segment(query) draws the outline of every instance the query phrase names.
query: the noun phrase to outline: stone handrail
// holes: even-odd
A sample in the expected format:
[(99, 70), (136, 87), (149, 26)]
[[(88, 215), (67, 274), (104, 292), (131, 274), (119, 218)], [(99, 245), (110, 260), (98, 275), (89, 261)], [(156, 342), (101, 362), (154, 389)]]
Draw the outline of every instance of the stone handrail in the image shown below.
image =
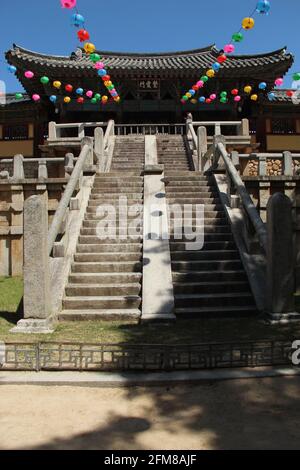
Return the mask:
[[(85, 127), (104, 127), (108, 123), (102, 122), (94, 122), (74, 123), (70, 123), (58, 124), (54, 122), (49, 122), (49, 131), (48, 142), (63, 141), (72, 141), (76, 140), (81, 141), (85, 136)], [(61, 137), (61, 130), (66, 129), (76, 129), (76, 127), (78, 131), (78, 135), (74, 137)]]
[(88, 144), (84, 144), (80, 154), (63, 195), (61, 199), (57, 210), (54, 217), (50, 228), (48, 234), (48, 254), (50, 255), (64, 219), (72, 197), (83, 170), (86, 160), (90, 153), (90, 147)]
[(195, 126), (214, 127), (214, 135), (221, 135), (222, 133), (222, 127), (236, 127), (237, 131), (236, 135), (241, 136), (249, 136), (249, 123), (248, 119), (244, 119), (241, 121), (218, 121), (220, 122), (214, 121), (193, 121), (193, 125)]
[(165, 135), (171, 134), (176, 135), (185, 135), (185, 125), (176, 123), (175, 124), (165, 123), (166, 124), (158, 123), (154, 123), (152, 124), (118, 124), (114, 127), (116, 127), (116, 135), (120, 136), (121, 135), (133, 135), (131, 134), (140, 135), (156, 135), (160, 134)]
[(261, 219), (255, 206), (240, 176), (228, 154), (225, 146), (223, 142), (218, 142), (216, 145), (216, 149), (217, 153), (216, 158), (221, 157), (225, 165), (227, 173), (235, 188), (237, 193), (240, 197), (243, 206), (253, 226), (258, 237), (259, 242), (265, 253), (266, 253), (267, 249), (267, 231), (265, 225)]

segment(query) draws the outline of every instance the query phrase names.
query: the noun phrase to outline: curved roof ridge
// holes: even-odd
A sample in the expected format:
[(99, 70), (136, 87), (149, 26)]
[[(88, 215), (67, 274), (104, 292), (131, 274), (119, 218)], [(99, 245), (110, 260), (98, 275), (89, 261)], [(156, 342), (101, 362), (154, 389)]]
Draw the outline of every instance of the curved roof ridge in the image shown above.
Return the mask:
[(292, 55), (292, 53), (288, 53), (287, 52), (287, 46), (286, 46), (276, 50), (264, 53), (254, 54), (240, 54), (242, 55), (236, 54), (231, 54), (227, 57), (230, 58), (235, 58), (240, 59), (253, 57), (254, 58), (260, 58), (267, 57), (279, 54), (283, 54), (287, 53), (287, 54)]

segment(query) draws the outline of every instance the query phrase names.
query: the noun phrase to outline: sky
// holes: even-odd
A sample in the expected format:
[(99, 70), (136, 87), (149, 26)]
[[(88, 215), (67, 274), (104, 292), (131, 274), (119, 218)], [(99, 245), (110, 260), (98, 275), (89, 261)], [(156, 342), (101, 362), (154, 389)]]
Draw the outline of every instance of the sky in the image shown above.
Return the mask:
[[(86, 29), (90, 32), (91, 38), (99, 50), (130, 52), (158, 52), (186, 50), (204, 47), (214, 43), (220, 48), (228, 43), (233, 33), (239, 30), (243, 18), (250, 15), (255, 8), (257, 0), (202, 0), (186, 2), (179, 0), (113, 0), (112, 2), (100, 0), (77, 0), (78, 11), (86, 18)], [(7, 93), (21, 90), (21, 86), (15, 77), (8, 72), (4, 54), (14, 43), (34, 51), (49, 54), (68, 55), (75, 50), (78, 44), (75, 28), (70, 24), (71, 11), (61, 8), (59, 0), (1, 0), (0, 53), (0, 80), (5, 81)], [(298, 33), (300, 16), (300, 0), (270, 0), (272, 9), (269, 15), (255, 15), (256, 24), (254, 30), (246, 31), (243, 43), (237, 45), (236, 54), (255, 54), (273, 51), (286, 46), (295, 56), (295, 64), (285, 82), (285, 87), (292, 87), (292, 72), (300, 72), (300, 42)]]

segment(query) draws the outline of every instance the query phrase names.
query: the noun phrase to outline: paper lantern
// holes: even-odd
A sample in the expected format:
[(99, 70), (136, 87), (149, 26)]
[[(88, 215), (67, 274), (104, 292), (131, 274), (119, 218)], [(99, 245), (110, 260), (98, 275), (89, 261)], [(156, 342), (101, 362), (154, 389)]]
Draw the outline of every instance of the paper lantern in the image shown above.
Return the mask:
[(11, 73), (16, 73), (17, 69), (15, 66), (9, 65), (7, 68), (7, 70)]
[(231, 94), (235, 96), (238, 95), (239, 91), (238, 89), (233, 89), (231, 92)]
[(78, 97), (77, 100), (78, 105), (79, 104), (83, 104), (84, 102), (84, 98), (82, 97)]
[(213, 101), (217, 98), (216, 94), (211, 94), (210, 97), (211, 101)]
[(286, 94), (288, 97), (292, 97), (294, 95), (294, 91), (290, 90), (289, 89), (286, 93)]
[(77, 27), (81, 27), (83, 26), (85, 22), (85, 18), (80, 14), (76, 13), (77, 14), (73, 14), (72, 17), (71, 22), (73, 26)]
[(204, 103), (205, 102), (205, 98), (206, 97), (202, 96), (197, 100), (201, 103)]
[(103, 69), (104, 67), (104, 66), (103, 62), (96, 62), (94, 66), (95, 69), (98, 70)]
[(218, 72), (220, 69), (221, 65), (217, 62), (216, 62), (212, 65), (212, 69), (216, 72)]
[(49, 79), (47, 76), (43, 76), (42, 78), (41, 76), (40, 82), (45, 85), (49, 83), (50, 80)]
[(197, 84), (195, 86), (194, 84), (192, 88), (195, 92), (199, 90), (199, 88)]
[(67, 97), (64, 98), (64, 102), (67, 104), (69, 104), (71, 102), (71, 98), (67, 96)]
[(108, 100), (108, 98), (105, 94), (102, 98), (102, 103), (106, 103)]
[(248, 85), (244, 87), (244, 91), (246, 94), (250, 94), (252, 91), (252, 87), (249, 85)]
[(197, 100), (193, 98), (191, 101), (192, 104), (196, 104), (197, 102)]
[(268, 94), (268, 98), (270, 101), (274, 101), (276, 98), (276, 97), (275, 93), (271, 92), (269, 93)]
[(91, 100), (92, 105), (93, 104), (97, 104), (97, 100), (98, 101), (94, 96)]
[(220, 100), (221, 103), (226, 104), (228, 101), (226, 97), (221, 97)]
[(34, 73), (31, 71), (26, 71), (24, 74), (24, 76), (28, 79), (32, 79), (34, 77)]
[(205, 83), (210, 79), (205, 75), (201, 77), (200, 80), (201, 81), (203, 81)]
[(67, 84), (65, 87), (65, 89), (68, 93), (72, 93), (73, 91), (73, 86), (71, 84)]
[(84, 45), (84, 49), (86, 53), (87, 54), (91, 54), (95, 52), (96, 48), (94, 44), (92, 43), (87, 43)]
[(62, 84), (60, 81), (54, 81), (53, 84), (54, 87), (58, 89), (61, 88)]
[(96, 53), (92, 53), (90, 56), (90, 60), (94, 63), (96, 63), (100, 61), (101, 57), (100, 55)]
[(261, 90), (265, 90), (267, 88), (267, 84), (265, 82), (261, 82), (259, 85), (259, 89)]
[(300, 79), (300, 73), (296, 73), (294, 74), (293, 75), (293, 80), (295, 81), (299, 81)]
[(76, 94), (81, 95), (83, 95), (84, 91), (82, 88), (77, 88), (76, 90)]
[(275, 81), (275, 85), (278, 86), (282, 86), (284, 82), (283, 78), (277, 78)]
[(203, 80), (199, 80), (197, 83), (197, 85), (200, 89), (201, 88), (204, 86), (204, 81)]
[(253, 28), (255, 24), (255, 22), (253, 18), (247, 17), (243, 19), (242, 24), (243, 29), (248, 30), (253, 29)]
[(220, 94), (221, 97), (223, 97), (227, 98), (227, 92), (226, 91), (222, 91)]
[(205, 100), (206, 104), (211, 104), (212, 100), (209, 98), (208, 98)]
[(77, 34), (78, 38), (79, 38), (80, 42), (84, 42), (89, 40), (90, 39), (90, 35), (89, 35), (88, 31), (87, 31), (84, 29), (80, 29)]
[(104, 69), (100, 69), (99, 71), (98, 69), (98, 74), (100, 77), (104, 77), (106, 74), (106, 70)]
[(186, 95), (188, 98), (188, 99), (192, 98), (192, 95), (188, 92), (187, 91)]
[(101, 95), (98, 93), (97, 92), (94, 96), (94, 97), (98, 102), (101, 98)]
[(238, 95), (234, 97), (234, 101), (236, 102), (240, 102), (241, 100), (241, 96)]
[(228, 44), (224, 46), (224, 52), (227, 53), (233, 53), (235, 49), (235, 46), (232, 44)]
[(220, 55), (217, 59), (217, 61), (221, 64), (222, 64), (227, 60), (227, 56), (224, 54)]
[(61, 0), (61, 4), (62, 8), (71, 9), (75, 8), (76, 6), (77, 0)]
[(212, 78), (215, 76), (215, 71), (213, 69), (209, 69), (206, 73), (207, 77)]
[(256, 10), (257, 12), (261, 14), (268, 14), (271, 8), (270, 2), (267, 0), (261, 0), (257, 3)]
[(33, 94), (32, 97), (33, 101), (37, 102), (40, 101), (41, 97), (40, 99), (40, 95), (36, 94)]
[(233, 42), (239, 43), (243, 41), (244, 37), (242, 33), (240, 32), (236, 33), (234, 33), (232, 37)]
[(15, 96), (16, 101), (17, 100), (21, 100), (23, 98), (23, 94), (21, 93), (16, 93)]
[(57, 96), (53, 95), (52, 94), (49, 98), (52, 103), (56, 103), (57, 99)]
[(253, 101), (257, 101), (258, 99), (258, 95), (257, 94), (253, 94), (252, 96), (251, 94), (251, 100)]
[(90, 90), (86, 92), (86, 96), (89, 98), (92, 98), (93, 96), (93, 91)]

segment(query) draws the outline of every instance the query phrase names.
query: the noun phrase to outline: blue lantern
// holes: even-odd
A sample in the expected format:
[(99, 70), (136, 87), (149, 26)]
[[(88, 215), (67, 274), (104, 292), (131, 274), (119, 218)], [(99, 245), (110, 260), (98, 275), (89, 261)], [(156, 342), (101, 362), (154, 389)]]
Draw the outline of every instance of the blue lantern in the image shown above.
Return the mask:
[(52, 103), (56, 103), (57, 99), (57, 96), (53, 95), (51, 95), (50, 98), (49, 98)]
[(269, 14), (271, 7), (269, 0), (261, 0), (257, 3), (256, 10), (257, 12), (261, 14)]
[(76, 94), (79, 95), (83, 95), (84, 91), (82, 88), (78, 88), (76, 91)]
[(190, 89), (189, 92), (192, 96), (194, 96), (196, 92), (194, 91), (196, 90)]
[(217, 72), (219, 71), (221, 66), (220, 65), (218, 62), (216, 62), (212, 65), (212, 69), (216, 72)]
[(98, 75), (101, 77), (105, 76), (106, 74), (107, 76), (107, 71), (105, 69), (101, 69), (99, 70), (98, 71)]
[(267, 84), (265, 82), (261, 82), (259, 85), (259, 89), (261, 90), (265, 90), (267, 88)]
[(17, 69), (15, 66), (9, 65), (7, 68), (10, 73), (16, 73)]
[(80, 14), (76, 13), (77, 14), (73, 14), (72, 17), (71, 21), (73, 26), (80, 28), (83, 27), (83, 26), (85, 22), (85, 18)]
[(206, 99), (204, 96), (201, 96), (198, 101), (201, 103), (205, 103)]
[(276, 98), (276, 96), (274, 92), (270, 92), (269, 94), (268, 92), (268, 98), (270, 101), (274, 101)]

